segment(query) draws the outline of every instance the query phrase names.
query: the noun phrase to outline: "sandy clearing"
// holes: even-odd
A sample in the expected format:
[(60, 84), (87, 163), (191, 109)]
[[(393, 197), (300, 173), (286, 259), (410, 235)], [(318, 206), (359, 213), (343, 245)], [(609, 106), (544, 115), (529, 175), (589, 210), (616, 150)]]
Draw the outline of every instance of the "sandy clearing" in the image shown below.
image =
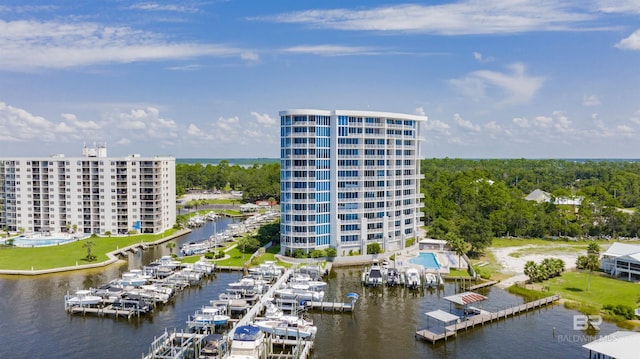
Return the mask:
[(558, 251), (541, 254), (540, 253), (524, 254), (517, 258), (509, 255), (523, 249), (530, 249), (534, 252), (539, 248), (550, 249), (546, 246), (527, 245), (525, 246), (497, 248), (490, 249), (496, 259), (503, 267), (502, 272), (506, 274), (514, 275), (499, 282), (497, 285), (501, 287), (507, 287), (515, 283), (527, 280), (529, 278), (523, 273), (525, 263), (530, 260), (539, 263), (545, 258), (553, 257), (561, 259), (565, 262), (566, 269), (575, 268), (575, 262), (580, 253), (569, 253), (563, 250), (566, 246), (558, 246)]
[(209, 199), (239, 199), (243, 198), (241, 194), (226, 193), (186, 193), (178, 199), (181, 201), (188, 202), (192, 200)]

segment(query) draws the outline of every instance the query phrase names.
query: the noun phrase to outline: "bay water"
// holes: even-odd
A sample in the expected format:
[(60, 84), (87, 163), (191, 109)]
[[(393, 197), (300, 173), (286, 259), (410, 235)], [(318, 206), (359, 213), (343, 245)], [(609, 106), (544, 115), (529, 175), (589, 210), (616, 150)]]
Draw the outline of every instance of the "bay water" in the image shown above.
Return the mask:
[[(348, 302), (347, 293), (354, 292), (360, 295), (353, 313), (308, 313), (318, 327), (312, 358), (570, 358), (589, 358), (589, 352), (581, 346), (596, 338), (617, 331), (616, 325), (604, 322), (597, 333), (574, 330), (574, 316), (580, 313), (554, 305), (460, 332), (457, 337), (433, 344), (415, 338), (416, 330), (437, 324), (427, 320), (425, 313), (436, 309), (449, 310), (450, 304), (441, 298), (457, 293), (456, 283), (448, 283), (440, 290), (411, 291), (403, 288), (364, 288), (360, 282), (361, 267), (333, 268), (329, 276), (325, 300)], [(147, 352), (152, 341), (166, 330), (185, 330), (187, 317), (224, 291), (228, 284), (241, 278), (241, 272), (220, 272), (200, 286), (191, 287), (177, 294), (175, 300), (166, 305), (160, 305), (152, 314), (130, 319), (66, 314), (64, 307), (64, 295), (84, 288), (97, 287), (121, 276), (123, 272), (140, 267), (170, 252), (163, 244), (137, 253), (131, 253), (127, 261), (101, 269), (29, 277), (25, 276), (0, 276), (0, 358), (141, 358)], [(479, 291), (489, 298), (480, 304), (484, 310), (494, 311), (525, 302), (523, 298), (511, 294), (499, 288), (493, 287)], [(182, 243), (207, 239), (216, 229), (221, 233), (232, 220), (222, 219), (194, 230), (189, 234), (174, 240), (178, 248)]]

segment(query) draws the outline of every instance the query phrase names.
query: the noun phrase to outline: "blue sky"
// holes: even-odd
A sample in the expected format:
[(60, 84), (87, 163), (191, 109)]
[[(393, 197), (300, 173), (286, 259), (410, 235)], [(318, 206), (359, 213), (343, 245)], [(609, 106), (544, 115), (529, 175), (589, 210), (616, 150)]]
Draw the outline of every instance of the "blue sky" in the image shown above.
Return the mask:
[(224, 158), (279, 157), (279, 110), (298, 108), (365, 110), (428, 115), (429, 119), (423, 128), (422, 157), (465, 158), (640, 158), (640, 0), (478, 0), (417, 2), (339, 1), (178, 1), (174, 2), (5, 0), (0, 3), (0, 156), (46, 156), (56, 153), (78, 156), (83, 143), (106, 142), (112, 157), (132, 154)]

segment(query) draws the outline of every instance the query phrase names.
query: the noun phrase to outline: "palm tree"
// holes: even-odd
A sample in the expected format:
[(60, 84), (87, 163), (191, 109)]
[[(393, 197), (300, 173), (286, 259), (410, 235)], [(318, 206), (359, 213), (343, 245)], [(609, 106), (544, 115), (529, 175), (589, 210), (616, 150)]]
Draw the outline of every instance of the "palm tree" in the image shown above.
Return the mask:
[(599, 259), (598, 255), (594, 254), (588, 254), (586, 258), (585, 266), (586, 267), (584, 268), (589, 270), (588, 282), (587, 283), (587, 289), (585, 290), (589, 291), (590, 285), (590, 280), (593, 270), (597, 270), (600, 266)]
[(587, 251), (588, 254), (592, 254), (599, 255), (600, 253), (600, 249), (599, 244), (595, 242), (591, 242), (588, 246)]
[(470, 248), (470, 244), (457, 234), (453, 232), (449, 232), (445, 235), (445, 239), (450, 248), (458, 255), (458, 267), (460, 267), (460, 259), (461, 255), (465, 254)]
[(94, 260), (96, 256), (94, 255), (92, 255), (91, 250), (94, 245), (95, 247), (95, 243), (93, 241), (89, 240), (86, 240), (82, 247), (87, 249), (87, 255), (86, 259), (89, 261), (93, 261)]
[(538, 274), (538, 268), (537, 264), (533, 261), (527, 261), (524, 266), (524, 274), (528, 276), (531, 282), (535, 282), (537, 280)]
[(165, 245), (169, 250), (171, 255), (173, 254), (173, 250), (176, 246), (176, 243), (174, 242), (169, 242)]

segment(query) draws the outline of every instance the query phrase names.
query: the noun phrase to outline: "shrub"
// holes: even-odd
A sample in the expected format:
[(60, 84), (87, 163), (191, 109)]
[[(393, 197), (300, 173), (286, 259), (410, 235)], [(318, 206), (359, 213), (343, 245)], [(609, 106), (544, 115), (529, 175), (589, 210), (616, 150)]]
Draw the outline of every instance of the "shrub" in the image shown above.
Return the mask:
[(224, 250), (221, 249), (217, 251), (215, 257), (217, 259), (223, 258), (225, 255), (225, 254)]
[(312, 258), (316, 258), (325, 257), (326, 255), (326, 251), (324, 250), (315, 249), (310, 253), (310, 257)]
[(334, 248), (327, 248), (326, 251), (326, 255), (329, 257), (336, 257), (337, 255), (337, 250)]
[(617, 315), (623, 317), (628, 320), (635, 319), (635, 316), (634, 309), (628, 306), (620, 304), (616, 305), (606, 304), (602, 308), (615, 315)]
[(301, 249), (295, 249), (293, 252), (293, 257), (296, 258), (306, 258), (307, 256), (307, 254)]
[(415, 237), (411, 237), (413, 238), (409, 238), (405, 240), (405, 247), (409, 247), (413, 245), (415, 242)]
[(367, 254), (377, 254), (382, 253), (382, 248), (380, 244), (376, 242), (375, 243), (371, 243), (367, 245)]
[(206, 252), (208, 253), (205, 253), (204, 257), (207, 259), (213, 259), (214, 257), (214, 253), (210, 252)]

